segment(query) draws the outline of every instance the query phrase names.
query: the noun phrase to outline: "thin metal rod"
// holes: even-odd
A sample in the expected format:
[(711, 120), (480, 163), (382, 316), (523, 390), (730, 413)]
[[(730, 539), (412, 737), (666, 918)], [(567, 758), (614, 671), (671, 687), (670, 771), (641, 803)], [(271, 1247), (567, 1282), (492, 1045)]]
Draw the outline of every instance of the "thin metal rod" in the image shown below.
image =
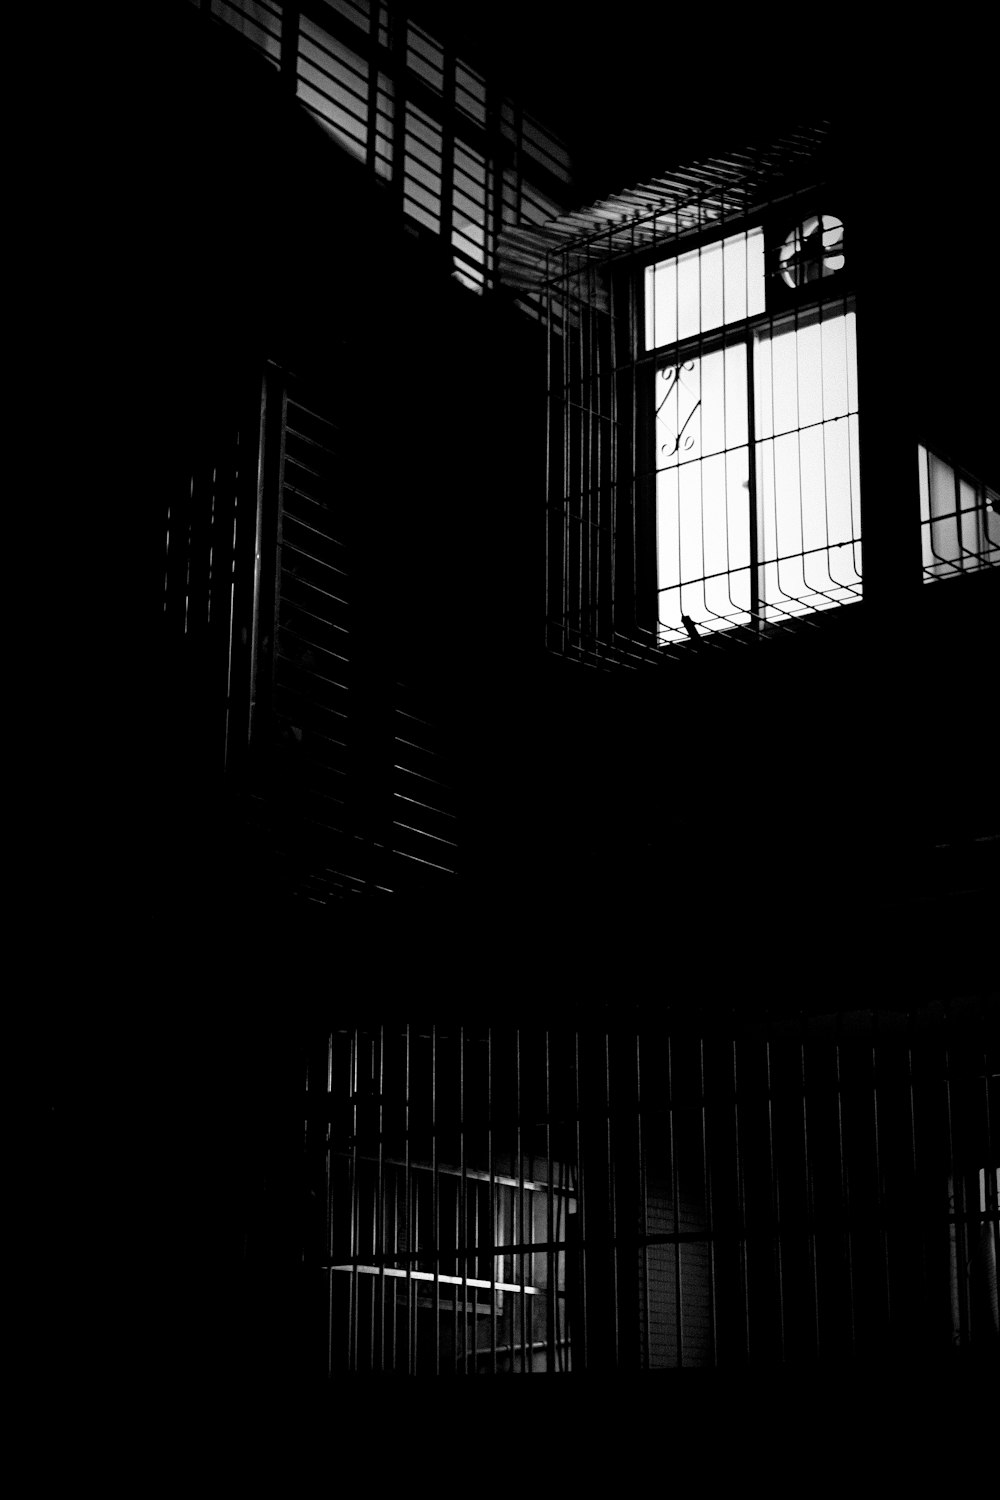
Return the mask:
[(714, 1220), (712, 1194), (712, 1181), (708, 1137), (707, 1092), (707, 1077), (705, 1057), (705, 1038), (699, 1038), (701, 1136), (705, 1215), (708, 1244), (709, 1266), (710, 1330), (713, 1366), (718, 1365), (718, 1320), (717, 1297), (717, 1271), (714, 1238)]
[[(498, 1212), (495, 1171), (494, 1109), (493, 1028), (487, 1027), (487, 1103), (488, 1117), (487, 1130), (490, 1179), (489, 1188), (489, 1241), (491, 1279), (496, 1279), (496, 1232)], [(495, 1376), (497, 1369), (497, 1313), (496, 1294), (491, 1292), (490, 1305), (490, 1370)]]
[(434, 1373), (440, 1375), (440, 1207), (438, 1170), (437, 1089), (438, 1085), (437, 1026), (432, 1024), (431, 1033), (431, 1147), (432, 1154), (430, 1246), (434, 1273), (434, 1329), (435, 1333), (434, 1360)]
[[(612, 1115), (613, 1109), (613, 1093), (612, 1088), (610, 1034), (606, 1029), (604, 1035), (604, 1079), (607, 1108), (606, 1149), (608, 1196), (608, 1210), (611, 1244), (617, 1246), (617, 1227), (615, 1169), (615, 1159), (614, 1154), (616, 1142), (613, 1131)], [(617, 1250), (613, 1250), (611, 1263), (612, 1277), (612, 1299), (614, 1319), (614, 1352), (616, 1369), (620, 1364), (619, 1289)]]
[(643, 1345), (640, 1357), (641, 1366), (648, 1370), (651, 1361), (649, 1296), (648, 1225), (647, 1182), (645, 1134), (642, 1115), (643, 1105), (641, 1035), (636, 1033), (635, 1076), (637, 1112), (638, 1176), (638, 1190), (640, 1213), (641, 1312)]
[(405, 1123), (404, 1174), (404, 1243), (406, 1254), (406, 1306), (407, 1374), (415, 1374), (415, 1309), (412, 1282), (412, 1253), (416, 1248), (415, 1233), (411, 1203), (411, 1144), (412, 1122), (411, 1095), (411, 1024), (407, 1022), (405, 1028)]
[[(458, 1235), (456, 1241), (460, 1261), (464, 1308), (468, 1303), (468, 1193), (465, 1103), (465, 1068), (466, 1038), (465, 1027), (459, 1026), (459, 1133), (460, 1175), (457, 1196)], [(454, 1333), (456, 1365), (465, 1374), (469, 1374), (469, 1326), (467, 1314), (463, 1312), (461, 1331), (461, 1354), (459, 1367), (459, 1350), (457, 1328)], [(472, 1331), (475, 1335), (475, 1323), (473, 1319)]]
[(382, 1372), (385, 1367), (385, 1261), (386, 1257), (385, 1236), (385, 1196), (386, 1178), (384, 1160), (385, 1113), (384, 1106), (385, 1078), (385, 1026), (380, 1024), (378, 1031), (378, 1153), (376, 1199), (378, 1207), (378, 1223), (375, 1247), (376, 1262), (379, 1267), (379, 1316), (378, 1325), (379, 1335), (377, 1369)]
[[(872, 1075), (873, 1139), (876, 1191), (876, 1211), (881, 1253), (881, 1265), (884, 1293), (884, 1318), (886, 1331), (892, 1324), (892, 1293), (889, 1237), (886, 1225), (885, 1183), (883, 1169), (879, 1092), (878, 1056), (877, 1045), (874, 1040), (871, 1051)], [(873, 1028), (877, 1037), (878, 1013), (873, 1008)]]
[[(675, 1124), (675, 1101), (673, 1059), (673, 1037), (667, 1037), (667, 1098), (672, 1207), (673, 1211), (674, 1235), (678, 1236), (680, 1231), (679, 1168), (677, 1157), (677, 1144)], [(680, 1239), (675, 1237), (674, 1246), (675, 1276), (675, 1299), (676, 1363), (679, 1368), (683, 1365), (682, 1277)]]
[[(552, 1144), (551, 1051), (551, 1032), (546, 1028), (544, 1035), (545, 1103), (545, 1149), (548, 1184), (546, 1196), (546, 1237), (551, 1245), (555, 1238), (554, 1227), (554, 1168)], [(546, 1284), (547, 1294), (546, 1317), (546, 1369), (553, 1370), (556, 1363), (556, 1342), (555, 1317), (558, 1300), (557, 1259), (555, 1250), (550, 1248), (546, 1253)]]
[(778, 1323), (781, 1360), (785, 1361), (786, 1347), (782, 1241), (779, 1227), (781, 1223), (782, 1205), (776, 1153), (774, 1123), (774, 1087), (772, 1067), (772, 1043), (769, 1037), (765, 1043), (767, 1098), (768, 1144), (772, 1200), (772, 1217), (778, 1313)]
[[(517, 1218), (513, 1227), (512, 1238), (519, 1244), (523, 1244), (525, 1239), (524, 1226), (524, 1188), (522, 1115), (521, 1032), (516, 1028), (514, 1035), (515, 1057), (515, 1145), (518, 1167)], [(526, 1343), (526, 1320), (525, 1299), (521, 1298), (519, 1304), (519, 1322), (522, 1353), (520, 1371), (525, 1373)], [(518, 1251), (518, 1275), (514, 1279), (523, 1286), (526, 1280), (525, 1273), (524, 1252)]]
[(358, 1029), (354, 1027), (351, 1033), (349, 1047), (349, 1094), (352, 1129), (349, 1196), (350, 1212), (350, 1253), (352, 1268), (349, 1290), (349, 1313), (347, 1363), (350, 1372), (357, 1372), (359, 1359), (358, 1342), (358, 1315), (359, 1281), (357, 1269), (360, 1258), (360, 1211), (358, 1145), (359, 1111), (358, 1102)]
[(810, 1162), (809, 1141), (808, 1096), (805, 1039), (800, 1041), (800, 1079), (802, 1103), (802, 1121), (804, 1194), (806, 1217), (807, 1250), (809, 1262), (813, 1301), (814, 1351), (817, 1357), (821, 1355), (820, 1332), (820, 1310), (819, 1281), (813, 1175)]
[(841, 1210), (845, 1226), (845, 1244), (848, 1285), (849, 1331), (851, 1351), (855, 1351), (857, 1338), (853, 1235), (851, 1225), (851, 1179), (845, 1142), (844, 1117), (844, 1088), (841, 1047), (838, 1041), (835, 1046), (835, 1080), (837, 1105), (838, 1149), (840, 1176)]
[(740, 1095), (738, 1069), (738, 1050), (736, 1038), (732, 1042), (732, 1070), (735, 1155), (735, 1181), (739, 1243), (739, 1269), (744, 1325), (744, 1351), (747, 1362), (751, 1356), (750, 1289), (746, 1186), (746, 1161), (747, 1143), (741, 1139), (740, 1120)]
[[(574, 1033), (574, 1070), (577, 1196), (578, 1244), (574, 1248), (574, 1254), (577, 1259), (578, 1300), (581, 1320), (579, 1369), (588, 1369), (590, 1360), (589, 1339), (589, 1312), (586, 1267), (588, 1224), (586, 1214), (587, 1185), (582, 1150), (582, 1111), (580, 1065), (580, 1034), (577, 1029)], [(576, 1345), (577, 1329), (571, 1329), (574, 1369), (578, 1366)]]

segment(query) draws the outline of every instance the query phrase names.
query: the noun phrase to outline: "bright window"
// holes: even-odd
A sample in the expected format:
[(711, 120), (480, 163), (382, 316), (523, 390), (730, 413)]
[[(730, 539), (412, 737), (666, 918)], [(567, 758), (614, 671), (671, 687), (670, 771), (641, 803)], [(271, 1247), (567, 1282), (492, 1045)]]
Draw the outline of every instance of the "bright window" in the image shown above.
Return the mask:
[(861, 590), (856, 329), (854, 307), (847, 299), (767, 318), (763, 230), (755, 229), (646, 268), (646, 348), (664, 350), (655, 375), (656, 520), (660, 640), (684, 640), (693, 624), (699, 635), (741, 626), (756, 628), (851, 601)]
[(765, 311), (764, 232), (758, 228), (651, 266), (646, 271), (646, 350), (668, 345)]
[(918, 447), (923, 567), (925, 582), (1000, 564), (1000, 494), (958, 469), (922, 445)]

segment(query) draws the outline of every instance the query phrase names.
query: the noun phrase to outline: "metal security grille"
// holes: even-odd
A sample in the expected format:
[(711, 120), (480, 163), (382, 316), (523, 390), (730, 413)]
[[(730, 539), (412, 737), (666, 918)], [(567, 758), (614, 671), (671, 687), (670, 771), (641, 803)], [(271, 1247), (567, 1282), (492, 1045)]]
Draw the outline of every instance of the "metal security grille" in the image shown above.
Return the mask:
[(451, 47), (391, 7), (373, 0), (303, 0), (294, 6), (279, 0), (192, 0), (204, 13), (241, 37), (263, 59), (281, 72), (295, 96), (333, 138), (393, 192), (408, 221), (444, 241), (455, 279), (478, 293), (494, 284), (496, 237), (504, 226), (544, 222), (565, 208), (571, 179), (570, 159), (562, 143)]
[(920, 444), (918, 448), (923, 574), (926, 582), (1000, 566), (1000, 493)]
[(322, 903), (344, 894), (424, 888), (447, 889), (458, 873), (460, 810), (447, 713), (430, 688), (399, 675), (377, 588), (384, 561), (361, 503), (355, 402), (348, 390), (348, 367), (333, 391), (270, 366), (265, 379), (261, 566), (264, 571), (258, 591), (256, 708), (251, 744), (267, 765), (258, 792), (289, 894)]
[(301, 1259), (310, 1367), (328, 1372), (507, 1373), (836, 1365), (866, 1357), (934, 1356), (959, 1347), (997, 1347), (998, 1169), (994, 1125), (1000, 1057), (958, 1010), (944, 1019), (916, 1010), (738, 1021), (577, 1028), (388, 1024), (334, 1030), (304, 1059), (304, 1151), (309, 1219)]
[(781, 140), (769, 154), (721, 159), (536, 230), (514, 230), (503, 238), (504, 278), (540, 309), (549, 331), (548, 638), (553, 650), (587, 660), (628, 660), (709, 646), (726, 647), (816, 626), (819, 613), (860, 600), (862, 589), (860, 445), (855, 317), (849, 232), (839, 218), (823, 211), (822, 169), (807, 154), (822, 150), (823, 131)]
[(387, 563), (358, 500), (358, 411), (348, 391), (350, 368), (345, 360), (339, 385), (322, 385), (268, 364), (262, 374), (232, 377), (232, 397), (204, 414), (189, 465), (175, 476), (165, 517), (161, 638), (168, 683), (178, 702), (170, 717), (177, 773), (226, 791), (233, 813), (250, 835), (273, 896), (323, 904), (357, 892), (450, 892), (460, 870), (461, 793), (455, 755), (453, 714), (440, 693), (398, 664), (378, 587)]
[[(308, 1260), (330, 1334), (329, 1369), (478, 1372), (569, 1368), (567, 1241), (577, 1202), (576, 1177), (568, 1163), (571, 1111), (552, 1116), (553, 1093), (565, 1079), (567, 1058), (550, 1037), (543, 1057), (530, 1055), (518, 1033), (412, 1026), (335, 1033), (307, 1071), (306, 1153), (323, 1186)], [(329, 1128), (330, 1109), (347, 1131)]]

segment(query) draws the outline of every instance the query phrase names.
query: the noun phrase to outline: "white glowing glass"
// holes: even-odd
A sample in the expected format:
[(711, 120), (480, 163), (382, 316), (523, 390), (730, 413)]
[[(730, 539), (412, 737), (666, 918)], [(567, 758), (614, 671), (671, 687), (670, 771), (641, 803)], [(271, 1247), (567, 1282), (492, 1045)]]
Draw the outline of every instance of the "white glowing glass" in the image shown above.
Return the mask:
[(765, 311), (764, 242), (763, 229), (757, 228), (648, 267), (645, 274), (645, 344), (646, 350), (666, 346)]
[(751, 623), (751, 540), (755, 535), (757, 555), (756, 600), (760, 618), (768, 622), (847, 602), (860, 596), (861, 533), (855, 314), (849, 310), (761, 331), (753, 336), (755, 516), (751, 511), (747, 345), (742, 339), (704, 354), (661, 366), (656, 377), (657, 548), (660, 628), (663, 639), (684, 639), (687, 629), (683, 616), (703, 634)]
[(918, 449), (923, 566), (926, 579), (946, 577), (964, 571), (972, 571), (1000, 564), (1000, 499), (994, 491), (966, 475), (957, 475), (954, 467), (921, 445)]
[(855, 313), (851, 311), (761, 333), (755, 340), (754, 359), (757, 501), (761, 606), (764, 617), (797, 614), (838, 604), (857, 596), (860, 579), (860, 487)]

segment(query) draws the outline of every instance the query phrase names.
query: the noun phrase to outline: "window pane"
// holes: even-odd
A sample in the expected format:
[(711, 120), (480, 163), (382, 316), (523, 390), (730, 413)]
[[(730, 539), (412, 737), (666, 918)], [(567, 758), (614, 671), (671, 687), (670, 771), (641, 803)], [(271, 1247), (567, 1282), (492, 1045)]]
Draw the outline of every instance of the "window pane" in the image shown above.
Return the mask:
[(678, 364), (667, 364), (658, 371), (655, 387), (657, 404), (656, 420), (657, 468), (671, 467), (745, 444), (748, 434), (746, 367), (746, 353), (744, 344), (736, 344)]
[(664, 639), (684, 639), (686, 634), (681, 618), (682, 613), (707, 630), (749, 623), (750, 593), (750, 538), (748, 492), (748, 450), (744, 448), (665, 470), (657, 476), (657, 538), (661, 633)]
[(1000, 539), (1000, 517), (996, 494), (966, 474), (957, 475), (953, 466), (920, 444), (918, 448), (921, 519), (922, 557), (925, 578), (939, 578), (994, 565), (998, 562), (997, 550)]
[(682, 613), (706, 631), (749, 622), (750, 592), (750, 527), (747, 380), (746, 346), (740, 342), (677, 365), (662, 366), (657, 375), (657, 521), (661, 635), (664, 640), (687, 638)]
[(755, 400), (759, 438), (796, 430), (814, 423), (840, 418), (857, 409), (856, 315), (852, 311), (780, 327), (758, 335), (755, 346)]
[(765, 311), (764, 254), (763, 230), (754, 228), (747, 234), (734, 236), (647, 268), (645, 280), (646, 348), (662, 347)]
[(857, 419), (856, 327), (854, 310), (824, 316), (821, 311), (755, 336), (754, 362), (757, 510), (760, 600), (763, 619), (773, 620), (847, 602), (860, 594), (860, 485)]

